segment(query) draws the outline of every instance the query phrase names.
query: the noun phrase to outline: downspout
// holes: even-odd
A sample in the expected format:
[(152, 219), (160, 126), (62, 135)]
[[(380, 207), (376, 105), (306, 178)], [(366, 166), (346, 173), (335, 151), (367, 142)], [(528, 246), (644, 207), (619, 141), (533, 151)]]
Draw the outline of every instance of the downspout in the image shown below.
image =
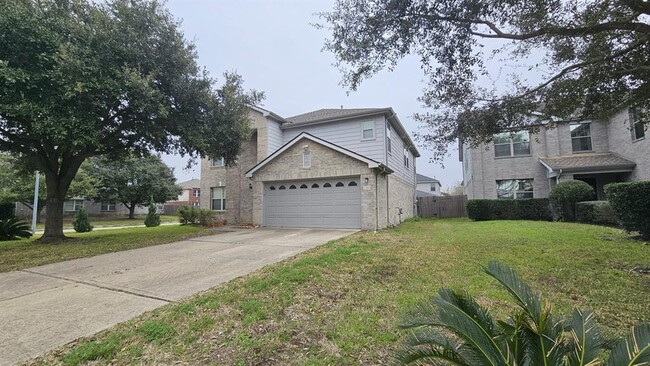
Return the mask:
[(386, 177), (386, 197), (387, 201), (386, 204), (387, 222), (387, 226), (388, 228), (391, 224), (390, 219), (390, 212), (389, 193), (389, 180), (387, 174)]
[(378, 192), (378, 177), (379, 173), (376, 169), (375, 174), (375, 197), (376, 213), (375, 217), (376, 219), (375, 231), (376, 233), (379, 229), (379, 221), (378, 223), (379, 211)]
[(559, 179), (561, 175), (563, 172), (562, 168), (561, 170), (560, 168), (558, 175), (556, 177), (556, 183), (559, 183)]

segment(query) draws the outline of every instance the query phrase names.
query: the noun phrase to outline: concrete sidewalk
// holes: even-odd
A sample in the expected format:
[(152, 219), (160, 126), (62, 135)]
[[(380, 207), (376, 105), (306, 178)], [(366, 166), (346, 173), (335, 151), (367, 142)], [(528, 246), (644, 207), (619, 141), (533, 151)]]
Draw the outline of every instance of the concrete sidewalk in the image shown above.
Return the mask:
[(262, 229), (251, 230), (231, 229), (215, 235), (178, 242), (57, 263), (0, 274), (0, 365), (9, 365), (34, 357), (84, 336), (88, 336), (150, 310), (210, 288), (329, 241), (352, 234), (354, 230), (278, 229)]

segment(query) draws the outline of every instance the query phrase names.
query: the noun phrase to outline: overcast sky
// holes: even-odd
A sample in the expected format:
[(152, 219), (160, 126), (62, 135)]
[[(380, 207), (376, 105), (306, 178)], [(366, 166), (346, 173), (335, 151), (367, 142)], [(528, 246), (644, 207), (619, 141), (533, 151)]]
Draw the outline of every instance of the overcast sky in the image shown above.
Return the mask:
[[(323, 108), (359, 108), (392, 107), (411, 136), (420, 128), (411, 116), (415, 113), (422, 110), (417, 98), (422, 92), (424, 76), (417, 61), (413, 59), (404, 60), (393, 73), (386, 71), (363, 83), (359, 90), (348, 95), (346, 89), (339, 85), (342, 76), (333, 64), (335, 56), (322, 50), (324, 40), (329, 36), (326, 30), (319, 30), (309, 24), (320, 21), (314, 13), (331, 10), (333, 1), (275, 0), (271, 1), (251, 0), (224, 1), (208, 0), (170, 0), (167, 5), (172, 14), (183, 21), (182, 28), (187, 38), (195, 41), (199, 56), (199, 63), (207, 68), (212, 75), (220, 77), (224, 71), (235, 71), (244, 77), (246, 88), (263, 91), (267, 95), (262, 107), (287, 117)], [(444, 189), (463, 179), (456, 149), (451, 150), (452, 155), (444, 161), (444, 169), (438, 164), (429, 162), (431, 153), (418, 146), (422, 157), (417, 160), (417, 172), (440, 179)], [(184, 169), (185, 162), (177, 157), (164, 157), (167, 164), (174, 166), (177, 178), (181, 181), (200, 176), (198, 165), (189, 171)]]

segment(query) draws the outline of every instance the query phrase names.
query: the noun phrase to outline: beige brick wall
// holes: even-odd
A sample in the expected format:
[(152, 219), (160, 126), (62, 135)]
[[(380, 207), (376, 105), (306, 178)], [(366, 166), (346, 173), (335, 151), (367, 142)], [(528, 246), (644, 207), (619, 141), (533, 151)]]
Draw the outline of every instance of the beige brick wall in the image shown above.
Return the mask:
[[(268, 182), (335, 177), (360, 177), (361, 187), (361, 225), (363, 229), (374, 230), (376, 223), (375, 186), (375, 174), (365, 163), (307, 139), (302, 139), (289, 149), (278, 156), (253, 175), (254, 184), (253, 195), (253, 222), (258, 225), (263, 225), (262, 209), (264, 205), (263, 198), (263, 182)], [(311, 152), (311, 167), (302, 169), (302, 155), (306, 148)]]
[(625, 109), (612, 118), (607, 126), (609, 135), (610, 150), (628, 159), (633, 161), (637, 164), (634, 170), (629, 177), (630, 180), (650, 180), (650, 131), (646, 131), (646, 137), (639, 140), (633, 141), (631, 127), (630, 125), (631, 121), (628, 109)]
[(388, 215), (390, 224), (396, 225), (400, 224), (400, 217), (398, 207), (402, 209), (401, 221), (414, 216), (415, 188), (415, 184), (406, 182), (403, 180), (393, 175), (388, 175), (387, 179), (388, 187)]

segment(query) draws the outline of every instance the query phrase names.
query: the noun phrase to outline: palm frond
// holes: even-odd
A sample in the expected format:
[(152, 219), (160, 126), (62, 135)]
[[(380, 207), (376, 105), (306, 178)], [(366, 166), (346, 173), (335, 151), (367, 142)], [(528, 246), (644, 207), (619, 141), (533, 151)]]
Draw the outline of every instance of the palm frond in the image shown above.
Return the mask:
[(578, 309), (574, 309), (569, 329), (570, 340), (568, 346), (568, 358), (572, 366), (579, 366), (588, 365), (597, 358), (604, 345), (604, 340), (597, 326), (595, 315), (590, 311), (583, 311)]
[(398, 365), (449, 366), (453, 365), (460, 366), (473, 366), (472, 364), (468, 363), (451, 347), (447, 346), (448, 347), (405, 347), (397, 351), (393, 364)]
[(650, 323), (636, 325), (627, 337), (619, 340), (615, 345), (606, 363), (607, 366), (646, 366), (650, 365)]
[(494, 278), (503, 285), (513, 298), (518, 306), (522, 308), (536, 324), (540, 324), (545, 311), (540, 296), (532, 290), (514, 270), (498, 262), (491, 261), (484, 270), (486, 273)]

